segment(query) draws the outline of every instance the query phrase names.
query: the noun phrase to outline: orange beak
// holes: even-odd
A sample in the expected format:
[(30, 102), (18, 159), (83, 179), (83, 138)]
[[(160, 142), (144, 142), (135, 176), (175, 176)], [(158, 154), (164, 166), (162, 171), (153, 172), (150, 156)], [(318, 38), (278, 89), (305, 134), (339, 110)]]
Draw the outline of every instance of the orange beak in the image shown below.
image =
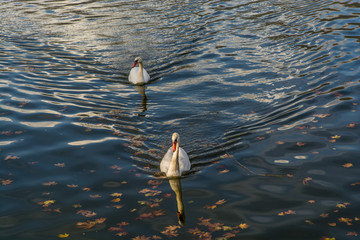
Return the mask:
[(132, 67), (133, 68), (137, 65), (137, 61), (135, 61)]
[(176, 150), (177, 140), (176, 142), (176, 139), (173, 143), (172, 150), (174, 153)]

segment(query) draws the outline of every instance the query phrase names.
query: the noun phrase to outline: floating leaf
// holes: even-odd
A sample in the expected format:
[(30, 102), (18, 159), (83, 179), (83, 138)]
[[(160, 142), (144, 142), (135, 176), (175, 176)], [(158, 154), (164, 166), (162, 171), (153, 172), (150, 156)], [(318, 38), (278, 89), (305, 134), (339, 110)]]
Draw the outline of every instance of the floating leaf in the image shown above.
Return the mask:
[(110, 196), (115, 197), (120, 197), (124, 194), (120, 193), (113, 193), (111, 194), (110, 195)]
[(337, 135), (331, 136), (332, 139), (337, 139), (341, 138), (341, 136)]
[(311, 177), (306, 177), (308, 178), (304, 178), (303, 181), (303, 185), (308, 185), (309, 183), (312, 179)]
[(15, 160), (20, 158), (21, 157), (11, 155), (7, 155), (4, 159), (5, 161), (10, 160)]
[(306, 144), (302, 142), (297, 142), (296, 145), (300, 147), (304, 146)]
[(180, 226), (176, 225), (171, 225), (167, 227), (166, 227), (164, 231), (161, 231), (161, 233), (169, 237), (176, 237), (180, 234), (178, 234), (178, 230), (176, 230), (180, 228)]
[(48, 181), (50, 182), (46, 182), (41, 185), (48, 186), (54, 186), (58, 184), (56, 181)]
[(77, 214), (80, 214), (86, 217), (91, 217), (96, 216), (96, 213), (88, 210), (79, 210), (78, 209)]
[(346, 168), (347, 168), (353, 167), (353, 164), (351, 163), (348, 163), (341, 165)]
[(65, 233), (63, 234), (59, 234), (58, 237), (61, 238), (65, 238), (69, 237), (69, 234)]
[(133, 240), (150, 240), (150, 237), (147, 237), (143, 235), (142, 236), (138, 236), (134, 238), (131, 239)]
[(54, 164), (54, 166), (61, 167), (63, 167), (61, 168), (65, 167), (65, 163), (58, 163)]
[(241, 223), (239, 226), (240, 229), (246, 229), (250, 226), (246, 223)]
[(10, 179), (4, 179), (6, 180), (1, 180), (1, 184), (4, 186), (9, 185), (14, 181)]

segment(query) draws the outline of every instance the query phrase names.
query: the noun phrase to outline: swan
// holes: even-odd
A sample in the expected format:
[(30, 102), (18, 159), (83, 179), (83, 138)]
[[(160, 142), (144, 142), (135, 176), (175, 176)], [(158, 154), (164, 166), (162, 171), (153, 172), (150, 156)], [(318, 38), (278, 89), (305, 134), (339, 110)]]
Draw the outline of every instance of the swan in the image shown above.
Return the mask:
[[(129, 82), (139, 85), (139, 84), (143, 84), (147, 83), (150, 79), (150, 77), (146, 70), (143, 67), (142, 60), (140, 57), (136, 57), (134, 61), (134, 65), (133, 65), (128, 77)], [(139, 67), (135, 67), (138, 63)]]
[(178, 133), (173, 133), (172, 136), (172, 145), (167, 152), (161, 161), (160, 166), (160, 170), (165, 173), (167, 177), (177, 177), (181, 176), (184, 171), (189, 171), (191, 166), (191, 164), (189, 160), (189, 158), (185, 150), (180, 147), (179, 146), (180, 141), (180, 137)]

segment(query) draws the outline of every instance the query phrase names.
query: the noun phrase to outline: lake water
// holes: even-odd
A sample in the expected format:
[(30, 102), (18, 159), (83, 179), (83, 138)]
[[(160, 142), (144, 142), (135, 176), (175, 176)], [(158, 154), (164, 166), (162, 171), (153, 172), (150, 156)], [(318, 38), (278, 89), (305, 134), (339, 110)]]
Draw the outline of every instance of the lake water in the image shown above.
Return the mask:
[[(60, 239), (92, 240), (97, 239), (302, 239), (358, 239), (360, 235), (360, 124), (359, 103), (360, 81), (360, 7), (358, 1), (247, 1), (88, 1), (45, 1), (35, 0), (23, 1), (1, 0), (0, 12), (0, 238), (21, 240)], [(170, 146), (173, 131), (181, 135), (181, 146), (188, 152), (192, 165), (191, 171), (179, 180), (169, 180), (159, 175), (160, 160)], [(143, 87), (129, 85), (127, 77), (136, 56), (141, 56), (152, 80)], [(182, 212), (179, 220), (176, 211)]]

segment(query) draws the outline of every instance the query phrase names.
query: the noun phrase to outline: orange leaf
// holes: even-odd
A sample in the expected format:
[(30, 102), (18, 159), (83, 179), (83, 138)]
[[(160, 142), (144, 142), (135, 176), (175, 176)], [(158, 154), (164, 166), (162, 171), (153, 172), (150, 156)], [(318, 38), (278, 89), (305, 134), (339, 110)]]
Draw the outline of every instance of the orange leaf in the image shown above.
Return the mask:
[(348, 168), (353, 167), (353, 164), (351, 163), (347, 163), (341, 166), (344, 166), (342, 167)]

